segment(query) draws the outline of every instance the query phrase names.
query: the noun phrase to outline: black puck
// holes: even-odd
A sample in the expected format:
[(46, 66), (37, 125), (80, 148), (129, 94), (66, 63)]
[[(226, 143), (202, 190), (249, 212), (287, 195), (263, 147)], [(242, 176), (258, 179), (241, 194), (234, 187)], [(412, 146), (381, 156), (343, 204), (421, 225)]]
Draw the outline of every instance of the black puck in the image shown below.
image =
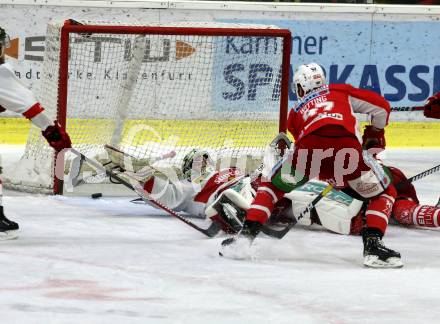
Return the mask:
[(95, 193), (91, 195), (91, 198), (96, 199), (102, 197), (102, 193)]

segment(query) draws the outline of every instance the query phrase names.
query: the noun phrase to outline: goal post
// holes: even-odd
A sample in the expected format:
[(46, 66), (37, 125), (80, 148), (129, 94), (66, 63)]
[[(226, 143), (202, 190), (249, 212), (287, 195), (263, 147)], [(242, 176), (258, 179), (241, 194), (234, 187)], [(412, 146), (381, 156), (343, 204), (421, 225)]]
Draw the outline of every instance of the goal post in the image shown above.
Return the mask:
[[(188, 22), (163, 25), (151, 24), (147, 25), (107, 22), (93, 22), (68, 20), (64, 22), (53, 22), (48, 24), (40, 100), (47, 112), (67, 130), (75, 148), (87, 155), (95, 155), (101, 153), (105, 144), (110, 144), (137, 158), (160, 155), (172, 150), (178, 153), (166, 163), (180, 165), (185, 154), (194, 147), (207, 150), (217, 161), (224, 157), (260, 156), (277, 132), (286, 130), (290, 65), (291, 31), (273, 26), (205, 22)], [(6, 186), (27, 191), (62, 193), (62, 179), (56, 179), (54, 170), (55, 166), (53, 150), (46, 145), (39, 131), (33, 127), (30, 132), (25, 153), (20, 162), (5, 179)]]

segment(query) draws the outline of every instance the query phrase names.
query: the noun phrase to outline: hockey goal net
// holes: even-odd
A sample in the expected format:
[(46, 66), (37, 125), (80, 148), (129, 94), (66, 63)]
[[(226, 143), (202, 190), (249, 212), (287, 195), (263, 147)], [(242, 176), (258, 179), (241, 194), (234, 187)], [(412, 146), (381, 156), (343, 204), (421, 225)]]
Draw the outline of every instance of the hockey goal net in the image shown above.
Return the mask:
[[(216, 161), (224, 157), (259, 156), (270, 141), (280, 130), (284, 132), (288, 100), (288, 84), (290, 69), (290, 31), (272, 26), (217, 23), (180, 23), (165, 25), (135, 25), (67, 20), (48, 24), (40, 100), (50, 116), (66, 127), (75, 148), (89, 156), (100, 154), (105, 144), (110, 144), (137, 158), (157, 156), (174, 150), (177, 154), (165, 162), (179, 166), (185, 154), (193, 148), (206, 149)], [(18, 190), (60, 193), (62, 188), (54, 175), (54, 153), (42, 137), (39, 129), (33, 127), (30, 132), (24, 156), (7, 177), (6, 184)]]

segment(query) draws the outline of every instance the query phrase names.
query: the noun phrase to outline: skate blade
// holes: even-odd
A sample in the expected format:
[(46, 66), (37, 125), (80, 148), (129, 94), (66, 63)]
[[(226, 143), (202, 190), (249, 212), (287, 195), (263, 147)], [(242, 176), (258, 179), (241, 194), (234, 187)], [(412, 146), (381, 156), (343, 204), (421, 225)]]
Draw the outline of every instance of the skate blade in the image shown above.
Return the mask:
[(369, 255), (364, 258), (364, 266), (372, 268), (402, 268), (403, 264), (400, 258), (392, 257), (388, 258), (385, 262), (381, 260), (376, 256)]
[(20, 231), (16, 230), (9, 230), (11, 231), (0, 232), (0, 241), (10, 240), (17, 239), (19, 235), (18, 232)]
[(221, 248), (219, 252), (219, 256), (230, 259), (241, 260), (252, 258), (252, 256), (251, 241), (247, 239), (238, 239), (237, 241), (229, 245), (223, 246), (221, 246)]

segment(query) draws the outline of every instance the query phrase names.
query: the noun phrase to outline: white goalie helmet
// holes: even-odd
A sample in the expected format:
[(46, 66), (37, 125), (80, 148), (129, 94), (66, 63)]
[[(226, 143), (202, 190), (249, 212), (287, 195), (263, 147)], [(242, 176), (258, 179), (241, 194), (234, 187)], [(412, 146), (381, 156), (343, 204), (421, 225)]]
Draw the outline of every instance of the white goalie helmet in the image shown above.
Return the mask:
[(301, 98), (311, 91), (322, 86), (326, 84), (326, 80), (323, 69), (316, 63), (308, 63), (310, 64), (300, 65), (295, 71), (293, 80), (298, 98)]
[(11, 44), (10, 41), (10, 37), (2, 27), (0, 27), (0, 57), (3, 57), (4, 53), (6, 48), (9, 48)]
[(203, 176), (215, 169), (214, 163), (208, 152), (204, 150), (193, 149), (184, 156), (182, 167), (182, 172), (185, 178), (189, 180)]

